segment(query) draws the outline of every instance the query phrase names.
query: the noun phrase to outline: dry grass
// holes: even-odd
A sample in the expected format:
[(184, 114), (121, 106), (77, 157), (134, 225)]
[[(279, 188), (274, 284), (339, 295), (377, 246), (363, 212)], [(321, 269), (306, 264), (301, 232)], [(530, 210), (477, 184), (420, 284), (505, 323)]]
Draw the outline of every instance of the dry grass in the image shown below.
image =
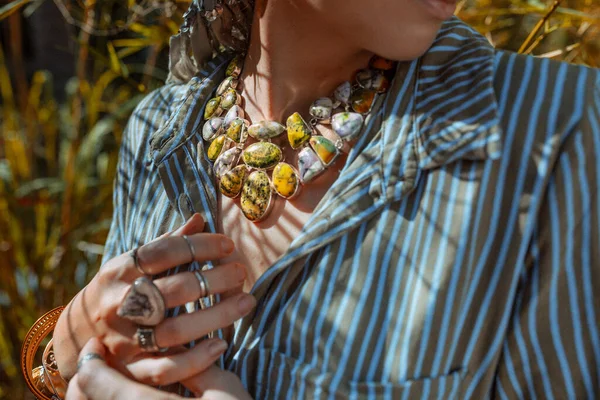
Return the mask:
[[(76, 74), (66, 88), (67, 100), (60, 105), (52, 96), (52, 77), (40, 70), (28, 81), (18, 74), (9, 77), (4, 49), (0, 48), (0, 306), (0, 398), (21, 399), (26, 395), (17, 365), (21, 341), (28, 328), (44, 311), (67, 302), (97, 269), (112, 210), (111, 198), (119, 141), (129, 113), (145, 93), (160, 84), (166, 73), (154, 67), (156, 60), (165, 50), (170, 36), (178, 29), (182, 13), (187, 7), (186, 1), (79, 1), (55, 0), (77, 36)], [(459, 5), (459, 16), (485, 34), (497, 47), (591, 66), (600, 67), (600, 3), (596, 0), (565, 0), (561, 2), (530, 0), (463, 0)], [(17, 0), (0, 7), (0, 20), (10, 25), (12, 13), (31, 12), (43, 0)], [(141, 65), (131, 61), (131, 56), (142, 51), (146, 52), (146, 63)]]

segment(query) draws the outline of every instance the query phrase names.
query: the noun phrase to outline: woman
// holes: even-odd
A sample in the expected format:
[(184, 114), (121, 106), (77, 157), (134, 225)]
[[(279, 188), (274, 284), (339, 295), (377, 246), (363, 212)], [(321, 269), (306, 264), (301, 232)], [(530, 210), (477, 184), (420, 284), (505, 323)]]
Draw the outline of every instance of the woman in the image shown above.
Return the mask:
[[(269, 398), (340, 397), (437, 398), (533, 397), (596, 398), (600, 385), (600, 245), (598, 183), (600, 179), (600, 81), (598, 71), (496, 51), (482, 37), (454, 17), (453, 0), (360, 0), (256, 0), (256, 4), (228, 1), (221, 17), (209, 3), (189, 15), (181, 35), (173, 41), (172, 82), (149, 96), (134, 113), (125, 136), (115, 188), (115, 213), (102, 270), (63, 312), (54, 334), (55, 356), (64, 378), (75, 376), (78, 354), (89, 338), (97, 337), (83, 353), (83, 384), (73, 379), (69, 395), (103, 398), (96, 380), (112, 375), (121, 398), (141, 389), (147, 399), (160, 393), (124, 378), (155, 386), (181, 383), (191, 391), (180, 395), (209, 395), (213, 389), (238, 397)], [(240, 131), (252, 137), (222, 137), (221, 103), (234, 103), (243, 95)], [(271, 192), (261, 170), (266, 169), (276, 191), (281, 180), (270, 163), (284, 158), (292, 166), (287, 176), (295, 185), (276, 200), (260, 196)], [(158, 297), (153, 306), (170, 309), (169, 319), (135, 320), (135, 293)], [(243, 160), (255, 175), (229, 175), (236, 162), (215, 161), (230, 138), (244, 150)], [(328, 100), (312, 103), (335, 92), (332, 102), (346, 100), (350, 122), (365, 122), (359, 132), (340, 116), (328, 121)], [(207, 44), (245, 51), (241, 76), (229, 53), (217, 56), (197, 71), (212, 49)], [(211, 293), (222, 297), (214, 306), (197, 311), (183, 305)], [(369, 64), (366, 81), (338, 88)], [(318, 149), (333, 142), (335, 160), (326, 163)], [(313, 149), (328, 168), (305, 167)], [(255, 154), (248, 147), (272, 135), (272, 141)], [(192, 272), (211, 259), (216, 267), (199, 274)], [(104, 369), (100, 356), (123, 373)], [(238, 86), (223, 82), (226, 75), (239, 81)], [(293, 149), (296, 138), (311, 144)], [(373, 54), (400, 62), (393, 66)], [(154, 284), (137, 278), (155, 275)], [(267, 130), (259, 121), (276, 121)], [(182, 346), (201, 338), (191, 350)], [(387, 92), (385, 76), (394, 75)], [(306, 183), (296, 195), (298, 178)], [(211, 25), (207, 42), (203, 23)], [(240, 189), (243, 181), (241, 200), (232, 199)], [(227, 101), (228, 88), (238, 93)]]

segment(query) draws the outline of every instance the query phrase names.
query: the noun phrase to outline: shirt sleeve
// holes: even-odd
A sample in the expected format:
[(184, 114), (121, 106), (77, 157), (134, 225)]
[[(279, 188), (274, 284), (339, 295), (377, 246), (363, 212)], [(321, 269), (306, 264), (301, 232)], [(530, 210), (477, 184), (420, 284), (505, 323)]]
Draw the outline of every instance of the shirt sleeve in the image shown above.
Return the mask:
[(538, 221), (531, 244), (526, 267), (522, 274), (509, 329), (503, 347), (496, 376), (495, 397), (506, 399), (520, 398), (589, 399), (600, 398), (600, 199), (598, 192), (600, 185), (600, 88), (591, 89), (591, 100), (586, 102), (583, 119), (578, 128), (564, 141), (554, 168), (539, 212)]
[(133, 112), (124, 131), (120, 150), (113, 190), (113, 214), (110, 228), (105, 244), (101, 266), (109, 260), (129, 250), (133, 240), (130, 233), (128, 217), (132, 208), (138, 206), (141, 199), (136, 199), (134, 193), (138, 193), (137, 186), (145, 183), (133, 178), (139, 174), (140, 169), (146, 168), (145, 164), (149, 153), (149, 140), (152, 134), (159, 129), (169, 115), (170, 109), (175, 103), (175, 97), (179, 88), (177, 85), (167, 85), (147, 95), (138, 105)]

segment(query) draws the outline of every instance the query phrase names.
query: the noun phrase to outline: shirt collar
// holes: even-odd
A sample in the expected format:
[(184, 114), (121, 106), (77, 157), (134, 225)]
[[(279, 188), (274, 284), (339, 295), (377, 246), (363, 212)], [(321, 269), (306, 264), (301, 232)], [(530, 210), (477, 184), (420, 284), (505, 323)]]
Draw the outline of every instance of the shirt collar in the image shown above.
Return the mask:
[(460, 20), (455, 17), (445, 22), (431, 48), (418, 61), (417, 74), (414, 96), (414, 108), (413, 115), (415, 134), (415, 146), (418, 157), (418, 166), (422, 169), (429, 169), (441, 166), (460, 159), (480, 160), (500, 158), (502, 145), (501, 141), (502, 135), (498, 103), (494, 87), (495, 51), (492, 45), (481, 35)]

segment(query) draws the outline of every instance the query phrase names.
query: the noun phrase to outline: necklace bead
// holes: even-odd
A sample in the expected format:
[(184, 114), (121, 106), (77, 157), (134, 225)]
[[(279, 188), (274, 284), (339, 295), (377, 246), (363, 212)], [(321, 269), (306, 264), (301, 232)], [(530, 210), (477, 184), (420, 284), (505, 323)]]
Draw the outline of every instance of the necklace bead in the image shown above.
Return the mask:
[(336, 114), (332, 117), (332, 128), (337, 135), (344, 140), (348, 141), (356, 138), (360, 132), (362, 128), (364, 121), (364, 117), (360, 114), (352, 112), (344, 112)]
[(247, 128), (246, 121), (240, 118), (236, 118), (231, 122), (227, 128), (225, 135), (236, 143), (244, 143), (247, 138)]
[(239, 148), (235, 147), (223, 152), (216, 160), (214, 164), (213, 169), (217, 178), (220, 178), (231, 170), (238, 162), (241, 151)]
[(223, 119), (219, 117), (215, 117), (217, 118), (212, 118), (206, 121), (203, 127), (202, 132), (203, 139), (206, 141), (210, 141), (214, 139), (221, 131), (223, 123)]
[(313, 136), (310, 140), (310, 145), (324, 165), (328, 166), (332, 164), (339, 154), (339, 150), (336, 148), (335, 144), (328, 139), (322, 136)]
[(224, 127), (228, 127), (231, 123), (231, 122), (237, 118), (239, 118), (244, 119), (245, 115), (245, 113), (243, 109), (238, 105), (235, 105), (229, 109), (224, 118), (223, 124)]
[(281, 161), (274, 169), (272, 175), (272, 182), (273, 188), (278, 195), (285, 199), (290, 199), (296, 196), (299, 191), (300, 186), (298, 174), (294, 168), (289, 164)]
[(216, 92), (217, 96), (222, 96), (227, 90), (232, 89), (236, 89), (236, 88), (238, 84), (238, 80), (232, 77), (227, 77), (218, 87)]
[(286, 129), (284, 126), (274, 121), (262, 121), (252, 125), (248, 129), (248, 134), (252, 137), (257, 140), (268, 140), (276, 137), (282, 134)]
[(333, 102), (330, 98), (324, 97), (317, 100), (311, 105), (310, 110), (310, 115), (314, 118), (321, 121), (323, 123), (328, 123), (330, 119), (333, 109)]
[(227, 111), (233, 107), (234, 105), (238, 105), (241, 103), (241, 99), (237, 93), (234, 89), (229, 89), (222, 95), (221, 108), (226, 111)]
[(226, 145), (226, 141), (227, 139), (225, 135), (220, 135), (215, 139), (213, 140), (209, 147), (207, 151), (207, 156), (211, 162), (215, 162), (217, 159), (225, 149)]
[(216, 117), (220, 116), (222, 110), (220, 106), (221, 102), (221, 97), (217, 97), (210, 100), (209, 101), (206, 106), (204, 115), (204, 119), (207, 120), (214, 116)]
[(291, 146), (294, 150), (299, 148), (305, 144), (311, 137), (312, 133), (312, 129), (304, 120), (298, 112), (296, 112), (290, 116), (287, 121), (287, 125), (288, 139)]
[(351, 105), (353, 110), (358, 113), (363, 114), (368, 114), (373, 104), (376, 92), (372, 90), (366, 89), (359, 89), (353, 93), (350, 99)]
[(253, 171), (248, 177), (243, 185), (241, 201), (240, 203), (242, 211), (247, 219), (253, 222), (259, 222), (267, 216), (273, 202), (271, 187), (268, 175), (263, 171)]
[(283, 154), (281, 149), (275, 144), (268, 142), (259, 142), (251, 145), (246, 148), (243, 153), (242, 158), (245, 164), (249, 167), (262, 170), (271, 169), (283, 159)]
[(336, 100), (337, 100), (343, 104), (348, 104), (350, 97), (352, 93), (352, 84), (347, 81), (343, 83), (334, 91), (334, 96)]
[(219, 181), (219, 188), (221, 193), (225, 196), (230, 198), (234, 198), (238, 197), (242, 190), (243, 185), (248, 175), (249, 171), (245, 165), (238, 165), (228, 172), (221, 177)]
[(324, 171), (325, 167), (320, 160), (315, 152), (309, 147), (305, 147), (299, 152), (298, 157), (298, 163), (299, 169), (300, 179), (303, 184), (310, 182)]
[[(243, 100), (237, 89), (245, 55), (237, 55), (226, 68), (226, 77), (217, 88), (215, 97), (209, 100), (204, 111), (205, 122), (202, 129), (202, 136), (208, 142), (207, 157), (213, 163), (213, 169), (218, 181), (219, 190), (225, 197), (236, 198), (241, 195), (240, 206), (245, 217), (250, 221), (258, 222), (266, 218), (277, 196), (290, 201), (301, 192), (301, 186), (312, 181), (332, 165), (342, 151), (347, 151), (347, 142), (356, 138), (362, 130), (366, 114), (370, 112), (377, 94), (383, 93), (391, 86), (386, 72), (393, 68), (394, 62), (375, 56), (370, 62), (370, 68), (358, 71), (355, 76), (356, 84), (346, 81), (336, 88), (332, 97), (322, 97), (313, 102), (308, 111), (311, 118), (309, 124), (297, 111), (287, 118), (285, 126), (275, 121), (261, 121), (250, 125), (242, 106)], [(271, 141), (286, 132), (291, 149), (297, 150), (297, 168), (285, 162), (282, 149)], [(339, 138), (335, 143), (326, 137), (316, 134), (318, 124), (329, 124)], [(248, 136), (259, 141), (246, 146)], [(346, 111), (334, 113), (340, 106)]]

